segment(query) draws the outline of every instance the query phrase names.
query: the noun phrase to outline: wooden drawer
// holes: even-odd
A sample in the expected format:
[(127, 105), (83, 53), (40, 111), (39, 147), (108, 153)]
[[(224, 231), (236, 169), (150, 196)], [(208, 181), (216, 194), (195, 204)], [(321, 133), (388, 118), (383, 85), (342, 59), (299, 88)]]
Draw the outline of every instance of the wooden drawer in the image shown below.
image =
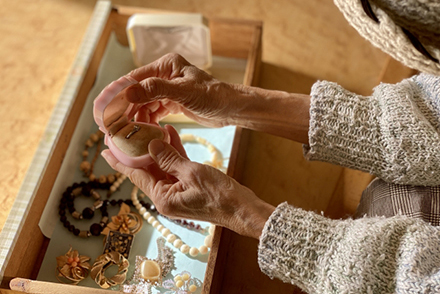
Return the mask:
[[(27, 203), (22, 210), (14, 212), (7, 220), (18, 224), (11, 230), (3, 230), (1, 237), (5, 238), (1, 244), (5, 249), (0, 261), (2, 282), (0, 293), (12, 293), (8, 285), (11, 279), (16, 277), (36, 279), (50, 240), (43, 235), (38, 224), (65, 157), (75, 129), (81, 118), (81, 114), (89, 93), (94, 84), (100, 64), (111, 34), (115, 33), (120, 44), (127, 46), (125, 29), (128, 18), (134, 13), (153, 11), (128, 7), (112, 7), (110, 3), (102, 1), (97, 4), (91, 23), (81, 47), (82, 55), (78, 55), (62, 94), (64, 102), (56, 106), (52, 120), (56, 121), (56, 116), (62, 112), (63, 116), (52, 129), (46, 131), (44, 145), (37, 152), (38, 160), (34, 160), (30, 168), (39, 175), (31, 180), (28, 174), (16, 200)], [(256, 85), (261, 57), (262, 22), (224, 19), (209, 19), (213, 56), (241, 59), (246, 65), (242, 83), (246, 85)], [(203, 285), (203, 293), (222, 293), (223, 274), (229, 253), (229, 243), (233, 232), (217, 227), (215, 233)], [(227, 171), (228, 175), (239, 180), (242, 172), (245, 149), (250, 131), (236, 128)], [(84, 294), (90, 288), (82, 287)], [(61, 107), (63, 111), (56, 113)], [(61, 105), (67, 101), (68, 105)], [(49, 150), (43, 153), (42, 149)]]

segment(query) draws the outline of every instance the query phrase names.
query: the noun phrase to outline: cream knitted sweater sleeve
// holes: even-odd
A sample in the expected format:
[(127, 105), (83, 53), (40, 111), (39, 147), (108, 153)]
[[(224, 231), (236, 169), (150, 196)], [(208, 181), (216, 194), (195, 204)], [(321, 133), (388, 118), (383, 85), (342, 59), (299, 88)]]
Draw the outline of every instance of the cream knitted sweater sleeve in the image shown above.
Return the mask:
[(271, 278), (277, 278), (287, 283), (295, 284), (308, 293), (370, 293), (440, 293), (440, 229), (420, 220), (399, 216), (388, 218), (365, 218), (354, 220), (331, 220), (315, 213), (296, 208), (283, 203), (276, 209), (267, 222), (260, 238), (258, 260), (261, 270)]
[(425, 74), (420, 74), (396, 84), (382, 84), (376, 87), (372, 96), (367, 97), (354, 94), (332, 82), (322, 81), (315, 83), (311, 92), (311, 100), (309, 138), (309, 145), (304, 146), (305, 157), (310, 160), (324, 161), (371, 173), (386, 181), (401, 184), (435, 186), (440, 184), (440, 76)]

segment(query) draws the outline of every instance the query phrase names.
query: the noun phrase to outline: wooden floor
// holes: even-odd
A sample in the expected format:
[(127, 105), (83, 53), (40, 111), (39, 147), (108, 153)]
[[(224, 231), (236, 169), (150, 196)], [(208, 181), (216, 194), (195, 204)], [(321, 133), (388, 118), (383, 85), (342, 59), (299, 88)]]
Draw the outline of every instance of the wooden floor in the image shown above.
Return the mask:
[[(0, 67), (1, 71), (0, 88), (0, 125), (3, 133), (0, 137), (0, 231), (3, 226), (64, 83), (85, 31), (96, 1), (88, 0), (20, 0), (20, 6), (14, 1), (0, 0)], [(260, 87), (296, 92), (308, 93), (312, 84), (318, 79), (325, 79), (337, 82), (349, 89), (360, 94), (369, 94), (378, 81), (390, 59), (384, 53), (374, 48), (351, 28), (330, 0), (259, 0), (224, 1), (196, 0), (179, 1), (175, 0), (149, 1), (144, 0), (114, 0), (113, 4), (119, 4), (202, 13), (208, 16), (264, 20), (263, 47), (263, 63), (260, 78)], [(323, 212), (332, 217), (344, 217), (356, 208), (361, 192), (371, 179), (369, 175), (324, 163), (304, 161), (300, 144), (261, 133), (252, 133), (246, 164), (246, 173), (242, 181), (260, 196), (275, 205), (285, 201), (304, 208)], [(256, 246), (256, 242), (248, 239), (243, 246)], [(254, 279), (258, 273), (248, 276)], [(280, 285), (280, 289), (288, 286)]]

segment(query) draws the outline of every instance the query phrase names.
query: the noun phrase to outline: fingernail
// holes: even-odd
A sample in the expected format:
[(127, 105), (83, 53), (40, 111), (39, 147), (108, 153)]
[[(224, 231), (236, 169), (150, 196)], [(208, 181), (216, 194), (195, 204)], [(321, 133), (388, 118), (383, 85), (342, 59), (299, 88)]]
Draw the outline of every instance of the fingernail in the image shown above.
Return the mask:
[(165, 145), (164, 145), (163, 141), (159, 140), (160, 139), (155, 139), (149, 143), (149, 153), (152, 155), (157, 156), (165, 149)]

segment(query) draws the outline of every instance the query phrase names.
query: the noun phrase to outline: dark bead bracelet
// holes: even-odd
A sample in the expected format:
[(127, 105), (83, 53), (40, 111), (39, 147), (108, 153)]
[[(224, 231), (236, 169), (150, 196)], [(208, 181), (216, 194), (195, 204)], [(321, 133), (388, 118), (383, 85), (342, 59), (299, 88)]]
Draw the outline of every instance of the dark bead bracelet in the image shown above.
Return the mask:
[(173, 219), (166, 217), (168, 216), (160, 215), (163, 217), (176, 224), (186, 228), (190, 230), (196, 231), (202, 233), (202, 234), (206, 233), (206, 229), (201, 227), (200, 224), (196, 224), (192, 221), (183, 220), (179, 219)]
[[(65, 228), (66, 228), (76, 236), (87, 238), (91, 236), (99, 236), (109, 220), (109, 215), (107, 211), (107, 206), (110, 205), (115, 206), (124, 203), (132, 206), (132, 202), (130, 199), (124, 200), (106, 200), (102, 201), (100, 196), (96, 190), (98, 189), (103, 190), (108, 190), (110, 184), (106, 183), (101, 183), (97, 181), (92, 181), (86, 182), (75, 183), (67, 188), (63, 194), (59, 206), (59, 212), (60, 220)], [(66, 209), (69, 210), (70, 214), (76, 219), (89, 219), (93, 218), (95, 211), (98, 210), (101, 212), (101, 221), (98, 223), (93, 223), (88, 230), (80, 230), (73, 225), (67, 220)], [(75, 198), (81, 195), (88, 197), (93, 197), (95, 200), (94, 206), (85, 208), (81, 214), (75, 210), (74, 203)]]

